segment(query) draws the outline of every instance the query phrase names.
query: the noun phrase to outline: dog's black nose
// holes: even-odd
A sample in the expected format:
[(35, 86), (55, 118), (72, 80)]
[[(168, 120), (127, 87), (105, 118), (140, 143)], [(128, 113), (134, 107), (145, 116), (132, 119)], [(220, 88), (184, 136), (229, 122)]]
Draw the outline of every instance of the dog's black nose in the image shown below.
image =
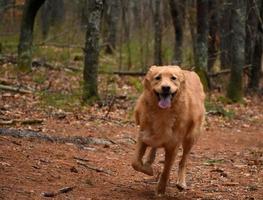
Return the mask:
[(169, 93), (170, 91), (170, 86), (162, 86), (162, 91), (165, 93)]

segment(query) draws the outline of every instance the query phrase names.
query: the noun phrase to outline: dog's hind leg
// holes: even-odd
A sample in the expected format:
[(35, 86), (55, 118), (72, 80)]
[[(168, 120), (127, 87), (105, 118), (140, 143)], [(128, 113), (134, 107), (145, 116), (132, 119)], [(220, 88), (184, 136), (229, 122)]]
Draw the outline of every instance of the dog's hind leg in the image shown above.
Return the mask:
[(149, 152), (147, 156), (146, 160), (144, 164), (147, 165), (151, 166), (153, 163), (156, 157), (157, 148), (154, 148), (152, 147)]
[(151, 148), (143, 165), (143, 168), (147, 170), (149, 172), (153, 173), (153, 170), (152, 165), (156, 157), (157, 148), (155, 148), (151, 147)]
[(132, 163), (132, 167), (137, 171), (144, 173), (148, 175), (153, 176), (153, 169), (150, 167), (143, 164), (142, 159), (145, 153), (147, 146), (146, 144), (139, 139), (138, 140), (136, 150), (135, 157)]

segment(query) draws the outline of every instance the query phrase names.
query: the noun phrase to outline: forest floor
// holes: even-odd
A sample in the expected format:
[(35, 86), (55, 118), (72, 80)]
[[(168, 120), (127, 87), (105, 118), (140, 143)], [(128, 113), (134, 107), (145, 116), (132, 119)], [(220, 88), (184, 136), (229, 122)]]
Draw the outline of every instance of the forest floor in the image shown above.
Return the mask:
[[(155, 191), (157, 178), (163, 164), (163, 151), (159, 149), (157, 158), (154, 164), (155, 175), (151, 177), (134, 171), (131, 166), (131, 160), (134, 153), (137, 129), (130, 114), (136, 97), (126, 98), (131, 93), (138, 95), (137, 91), (130, 84), (126, 84), (128, 78), (115, 77), (117, 84), (115, 95), (120, 94), (119, 98), (89, 106), (81, 106), (79, 102), (67, 104), (60, 99), (63, 106), (59, 108), (53, 105), (48, 105), (42, 93), (37, 92), (26, 94), (4, 90), (0, 90), (0, 129), (27, 130), (38, 132), (52, 136), (78, 136), (105, 139), (111, 144), (98, 144), (82, 145), (69, 142), (63, 143), (45, 141), (35, 138), (19, 138), (0, 134), (0, 199), (10, 200), (15, 199), (81, 199), (85, 200), (118, 199), (172, 199), (176, 200), (195, 199), (209, 199), (258, 200), (263, 199), (263, 98), (258, 96), (246, 97), (243, 104), (224, 104), (224, 112), (208, 112), (205, 130), (192, 152), (189, 160), (187, 176), (188, 190), (180, 191), (175, 187), (178, 161), (180, 157), (180, 152), (172, 170), (169, 184), (165, 197), (155, 197)], [(10, 70), (10, 65), (1, 65), (0, 82), (5, 84), (21, 86), (39, 91), (49, 91), (52, 95), (56, 92), (72, 94), (72, 88), (79, 83), (80, 77), (76, 77), (72, 71), (69, 75), (63, 70), (54, 70), (37, 68), (33, 72), (18, 78), (13, 70)], [(107, 77), (108, 84), (116, 81), (111, 78)], [(225, 110), (232, 111), (224, 116)], [(68, 100), (69, 95), (64, 96)]]

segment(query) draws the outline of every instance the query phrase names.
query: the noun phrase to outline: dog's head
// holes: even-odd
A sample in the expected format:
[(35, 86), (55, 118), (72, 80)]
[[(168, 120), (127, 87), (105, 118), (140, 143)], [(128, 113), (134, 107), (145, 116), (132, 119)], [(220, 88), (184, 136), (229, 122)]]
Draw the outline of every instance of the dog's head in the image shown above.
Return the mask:
[(144, 86), (145, 90), (149, 91), (153, 96), (156, 96), (153, 98), (157, 98), (158, 104), (159, 107), (165, 109), (171, 107), (172, 103), (172, 102), (175, 97), (179, 92), (185, 80), (184, 77), (183, 71), (177, 66), (161, 66), (163, 67), (152, 66), (147, 73), (144, 80)]

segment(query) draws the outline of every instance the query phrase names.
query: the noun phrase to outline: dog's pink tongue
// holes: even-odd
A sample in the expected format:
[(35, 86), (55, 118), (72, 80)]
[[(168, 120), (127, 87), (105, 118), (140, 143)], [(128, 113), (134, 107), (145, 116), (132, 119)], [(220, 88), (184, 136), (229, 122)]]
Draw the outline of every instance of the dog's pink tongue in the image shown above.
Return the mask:
[(161, 107), (163, 109), (165, 109), (171, 107), (171, 101), (170, 97), (165, 97), (167, 98), (161, 98), (161, 99), (158, 104), (160, 108)]

